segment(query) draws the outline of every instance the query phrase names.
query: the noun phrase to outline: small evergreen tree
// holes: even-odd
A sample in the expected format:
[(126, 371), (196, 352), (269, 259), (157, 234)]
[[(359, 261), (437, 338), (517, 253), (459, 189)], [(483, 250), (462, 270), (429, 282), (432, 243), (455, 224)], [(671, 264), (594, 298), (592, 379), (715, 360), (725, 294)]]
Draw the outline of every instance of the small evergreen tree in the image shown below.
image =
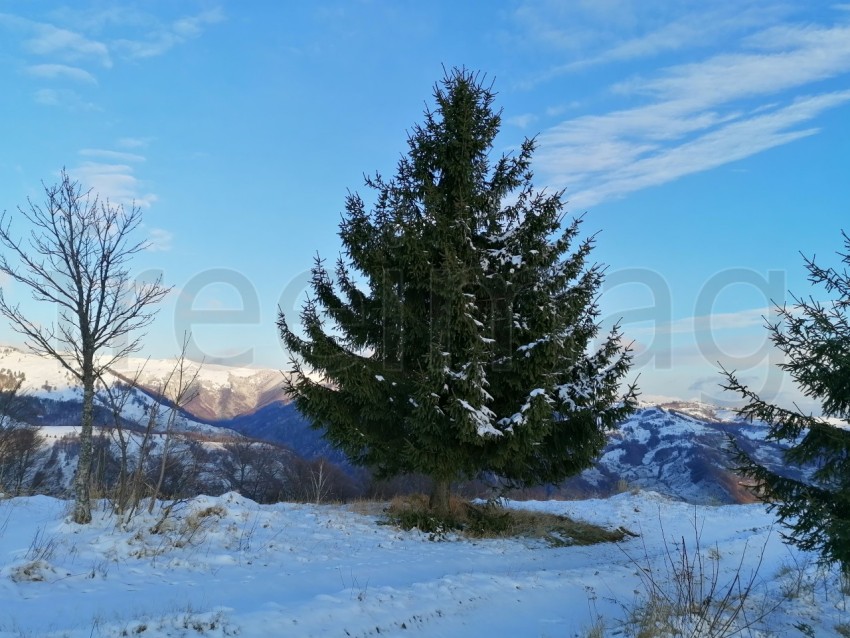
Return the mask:
[(355, 463), (373, 468), (379, 478), (418, 471), (433, 478), (432, 508), (447, 511), (451, 482), (488, 472), (519, 485), (557, 482), (590, 466), (605, 444), (605, 432), (635, 409), (634, 387), (620, 395), (620, 384), (632, 360), (615, 327), (592, 354), (588, 351), (599, 330), (596, 300), (602, 280), (602, 267), (586, 263), (594, 240), (578, 241), (579, 220), (562, 229), (563, 207), (561, 195), (534, 191), (530, 166), (534, 143), (527, 139), (516, 156), (503, 156), (491, 165), (489, 155), (500, 125), (500, 113), (493, 111), (494, 93), (477, 74), (455, 69), (435, 89), (436, 111), (426, 111), (424, 124), (414, 128), (394, 179), (366, 178), (366, 185), (378, 193), (371, 213), (357, 193), (348, 195), (340, 234), (348, 259), (339, 258), (333, 280), (319, 257), (312, 270), (313, 298), (307, 301), (300, 316), (305, 336), (296, 335), (281, 313), (278, 325), (292, 356), (293, 373), (287, 385), (300, 411)]
[[(850, 328), (847, 312), (850, 307), (850, 276), (847, 272), (821, 268), (812, 259), (804, 258), (811, 283), (837, 295), (837, 299), (826, 303), (795, 297), (793, 305), (779, 308), (780, 321), (767, 326), (772, 342), (785, 356), (786, 361), (779, 366), (789, 374), (805, 395), (821, 403), (822, 417), (804, 414), (800, 409), (789, 410), (767, 403), (741, 383), (734, 374), (724, 370), (726, 381), (723, 387), (741, 395), (747, 403), (737, 411), (741, 416), (769, 424), (768, 439), (789, 445), (784, 454), (786, 464), (802, 468), (807, 474), (805, 481), (786, 478), (758, 463), (735, 445), (736, 457), (744, 475), (754, 480), (756, 492), (775, 511), (781, 524), (788, 530), (786, 538), (802, 549), (818, 551), (826, 562), (840, 562), (845, 574), (850, 576), (850, 430), (847, 425), (850, 415)], [(842, 256), (844, 265), (850, 265), (850, 239), (845, 233), (844, 238), (847, 254)]]

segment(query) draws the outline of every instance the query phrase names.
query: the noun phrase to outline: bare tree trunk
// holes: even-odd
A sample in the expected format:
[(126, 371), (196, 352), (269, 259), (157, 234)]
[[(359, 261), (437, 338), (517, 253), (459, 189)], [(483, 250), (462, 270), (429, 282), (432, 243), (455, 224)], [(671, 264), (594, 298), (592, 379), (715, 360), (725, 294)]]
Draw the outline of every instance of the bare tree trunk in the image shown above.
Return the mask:
[(325, 471), (325, 461), (322, 457), (318, 462), (318, 467), (314, 466), (310, 472), (310, 483), (313, 491), (312, 498), (317, 505), (323, 502), (329, 491), (329, 478)]
[(432, 511), (439, 516), (447, 516), (450, 512), (451, 480), (441, 477), (434, 477), (429, 502), (429, 506)]
[(75, 500), (73, 517), (74, 523), (83, 524), (91, 523), (90, 482), (92, 455), (93, 414), (94, 390), (94, 373), (84, 374), (83, 383), (84, 387), (80, 437), (80, 452), (75, 479)]

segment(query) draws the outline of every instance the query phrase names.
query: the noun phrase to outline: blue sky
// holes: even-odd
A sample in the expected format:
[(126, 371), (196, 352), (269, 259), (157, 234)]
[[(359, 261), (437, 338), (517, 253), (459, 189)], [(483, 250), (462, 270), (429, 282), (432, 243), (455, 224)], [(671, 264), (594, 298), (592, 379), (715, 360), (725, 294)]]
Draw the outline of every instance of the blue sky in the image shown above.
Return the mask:
[[(392, 174), (412, 124), (419, 122), (444, 65), (478, 69), (494, 80), (504, 120), (496, 151), (509, 153), (526, 136), (538, 136), (534, 181), (542, 188), (565, 189), (570, 214), (586, 213), (584, 230), (599, 233), (595, 258), (608, 266), (608, 282), (601, 303), (606, 323), (622, 317), (626, 337), (635, 340), (641, 388), (646, 394), (719, 399), (717, 362), (735, 369), (765, 395), (788, 399), (793, 388), (776, 373), (762, 318), (773, 302), (809, 292), (800, 252), (835, 265), (850, 202), (850, 3), (742, 0), (733, 2), (593, 1), (416, 2), (364, 1), (328, 2), (21, 2), (0, 1), (0, 208), (11, 211), (54, 181), (62, 167), (112, 201), (142, 206), (151, 249), (134, 262), (140, 277), (157, 270), (174, 290), (148, 334), (146, 354), (161, 358), (175, 353), (184, 330), (192, 330), (195, 352), (208, 360), (284, 368), (288, 362), (274, 328), (278, 304), (294, 317), (314, 254), (334, 259), (340, 250), (336, 230), (347, 191), (362, 189), (363, 173)], [(2, 281), (7, 297), (25, 301), (25, 291)], [(0, 327), (0, 341), (17, 342), (5, 324)], [(33, 310), (49, 322), (51, 309)]]

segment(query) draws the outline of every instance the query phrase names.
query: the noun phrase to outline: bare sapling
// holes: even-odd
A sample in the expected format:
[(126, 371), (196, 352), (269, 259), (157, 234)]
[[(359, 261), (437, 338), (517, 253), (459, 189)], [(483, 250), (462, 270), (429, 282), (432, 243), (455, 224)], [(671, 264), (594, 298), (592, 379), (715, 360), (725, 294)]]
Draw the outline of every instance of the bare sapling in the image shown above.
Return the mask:
[(176, 423), (181, 416), (183, 409), (198, 395), (197, 381), (201, 368), (200, 366), (192, 366), (188, 361), (186, 356), (189, 342), (189, 335), (185, 335), (178, 359), (162, 385), (162, 397), (168, 401), (169, 406), (163, 436), (161, 459), (158, 476), (151, 495), (147, 511), (152, 514), (155, 501), (159, 497), (165, 477), (170, 454), (174, 439), (173, 435)]

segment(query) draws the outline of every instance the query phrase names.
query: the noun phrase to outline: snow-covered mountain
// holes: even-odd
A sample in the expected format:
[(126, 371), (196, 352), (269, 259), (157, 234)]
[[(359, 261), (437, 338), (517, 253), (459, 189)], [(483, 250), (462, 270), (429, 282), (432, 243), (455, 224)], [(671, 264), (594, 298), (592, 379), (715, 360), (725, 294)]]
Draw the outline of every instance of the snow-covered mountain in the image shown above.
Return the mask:
[[(93, 471), (104, 485), (111, 485), (117, 480), (119, 463), (125, 449), (130, 467), (141, 467), (146, 479), (159, 474), (161, 465), (167, 467), (164, 490), (174, 495), (216, 494), (235, 489), (252, 499), (306, 498), (314, 468), (322, 475), (321, 494), (339, 497), (350, 492), (348, 478), (314, 453), (305, 459), (279, 439), (261, 442), (227, 427), (227, 422), (196, 417), (187, 409), (174, 409), (174, 384), (181, 372), (174, 361), (130, 360), (121, 371), (112, 370), (97, 387), (94, 410), (95, 462)], [(19, 379), (24, 380), (10, 410), (0, 414), (0, 491), (67, 495), (77, 466), (82, 391), (75, 377), (56, 360), (8, 347), (0, 347), (0, 380), (5, 391)], [(244, 418), (256, 414), (256, 406), (268, 401), (282, 384), (280, 372), (237, 370), (189, 364), (182, 369), (183, 382), (189, 381), (201, 400), (187, 407), (203, 412), (213, 405), (224, 406), (223, 414), (239, 413), (240, 408), (252, 410)], [(15, 441), (16, 431), (32, 438), (25, 440), (38, 441), (25, 455), (3, 445), (4, 440)], [(298, 415), (294, 429), (296, 442), (303, 441), (305, 432), (316, 441), (320, 438)], [(120, 415), (116, 418), (109, 393), (121, 403)], [(292, 408), (280, 400), (271, 405)], [(319, 452), (317, 444), (306, 448)]]
[[(38, 355), (3, 345), (0, 349), (0, 370), (23, 375), (23, 382), (18, 392), (29, 402), (31, 420), (37, 424), (69, 426), (78, 425), (79, 417), (78, 411), (74, 406), (82, 401), (82, 388), (72, 374), (53, 358)], [(152, 407), (160, 402), (154, 393), (148, 393), (136, 388), (126, 388), (128, 395), (122, 411), (123, 425), (145, 427)], [(184, 411), (176, 419), (172, 419), (171, 427), (180, 431), (221, 435), (223, 430), (212, 426)], [(109, 423), (107, 395), (100, 388), (96, 396), (97, 421), (104, 426)], [(168, 426), (169, 417), (168, 410), (160, 409), (154, 430), (161, 430)], [(125, 381), (128, 375), (111, 375), (106, 379), (109, 384)], [(164, 368), (167, 362), (156, 362)], [(173, 369), (174, 363), (170, 362), (169, 369)]]
[[(558, 486), (548, 486), (545, 494), (573, 497), (604, 497), (624, 490), (643, 489), (656, 491), (674, 498), (697, 503), (729, 503), (751, 501), (751, 496), (732, 467), (729, 450), (730, 436), (748, 453), (791, 476), (795, 470), (782, 467), (780, 446), (765, 440), (766, 426), (740, 421), (733, 412), (698, 402), (666, 401), (655, 404), (645, 404), (610, 436), (610, 442), (594, 467)], [(186, 373), (190, 378), (197, 374), (194, 384), (198, 396), (181, 416), (180, 428), (214, 438), (241, 435), (287, 447), (309, 461), (323, 457), (346, 467), (346, 459), (325, 441), (298, 412), (284, 392), (281, 371), (189, 364)], [(74, 425), (81, 394), (72, 377), (54, 361), (9, 348), (0, 348), (0, 369), (25, 373), (24, 393), (39, 399), (43, 415), (35, 421), (42, 425)], [(124, 417), (141, 422), (152, 404), (161, 399), (162, 386), (174, 369), (174, 361), (131, 359), (117, 375), (126, 380), (136, 377), (143, 391), (134, 390)]]
[[(741, 448), (768, 465), (792, 476), (796, 471), (782, 466), (780, 445), (765, 440), (766, 425), (742, 421), (731, 411), (702, 403), (680, 401), (643, 406), (610, 435), (609, 443), (595, 466), (558, 486), (529, 491), (530, 496), (605, 497), (624, 490), (641, 489), (656, 491), (674, 498), (702, 504), (750, 502), (753, 498), (731, 466), (729, 438), (733, 438)], [(306, 458), (326, 457), (344, 464), (345, 460), (303, 418), (292, 403), (275, 402), (249, 415), (243, 415), (218, 423), (250, 437), (286, 444)]]
[[(348, 465), (345, 457), (324, 440), (320, 432), (313, 430), (297, 410), (284, 389), (285, 373), (279, 370), (231, 367), (189, 362), (186, 366), (185, 375), (190, 378), (194, 377), (193, 388), (194, 399), (185, 405), (185, 411), (192, 419), (211, 426), (228, 429), (250, 438), (268, 441), (291, 448), (300, 456), (309, 460), (325, 458), (343, 466)], [(128, 382), (135, 377), (139, 386), (152, 397), (158, 397), (174, 369), (175, 361), (131, 359), (117, 373)]]
[[(286, 402), (283, 373), (279, 370), (232, 367), (204, 363), (186, 362), (184, 376), (194, 378), (193, 389), (194, 398), (185, 406), (186, 410), (199, 420), (209, 422), (232, 419), (241, 415), (248, 414), (276, 402)], [(137, 377), (137, 383), (151, 394), (160, 394), (164, 385), (175, 368), (175, 361), (131, 358), (112, 371), (128, 381)]]
[(734, 470), (730, 452), (730, 438), (760, 461), (788, 475), (793, 475), (793, 469), (782, 467), (780, 445), (765, 440), (767, 428), (764, 424), (747, 422), (737, 417), (734, 412), (703, 403), (678, 401), (657, 405), (644, 405), (612, 434), (604, 453), (594, 467), (565, 483), (563, 488), (570, 492), (592, 496), (607, 496), (620, 491), (632, 489), (648, 489), (690, 502), (709, 504), (718, 503), (749, 502), (752, 497)]

